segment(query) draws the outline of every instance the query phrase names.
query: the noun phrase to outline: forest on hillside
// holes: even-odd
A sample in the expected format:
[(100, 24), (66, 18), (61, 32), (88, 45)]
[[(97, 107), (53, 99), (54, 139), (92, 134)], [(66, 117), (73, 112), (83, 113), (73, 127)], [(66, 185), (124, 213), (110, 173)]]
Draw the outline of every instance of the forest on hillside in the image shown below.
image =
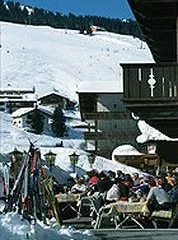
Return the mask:
[(0, 0), (0, 21), (3, 21), (23, 24), (38, 25), (47, 25), (56, 28), (79, 30), (81, 34), (86, 30), (88, 30), (89, 26), (94, 25), (101, 27), (110, 32), (122, 34), (131, 35), (141, 38), (141, 32), (135, 20), (131, 19), (124, 20), (122, 19), (109, 18), (97, 16), (81, 16), (83, 15), (75, 16), (74, 14), (70, 13), (67, 15), (58, 12), (54, 12), (46, 10), (39, 8), (33, 8), (29, 6), (22, 6), (19, 2), (9, 1), (5, 2), (2, 0)]

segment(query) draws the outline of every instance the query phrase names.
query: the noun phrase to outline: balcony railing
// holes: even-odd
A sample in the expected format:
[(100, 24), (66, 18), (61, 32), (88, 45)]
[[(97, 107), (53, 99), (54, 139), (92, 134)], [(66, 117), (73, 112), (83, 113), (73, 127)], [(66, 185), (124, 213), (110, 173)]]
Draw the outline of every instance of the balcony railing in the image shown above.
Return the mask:
[(90, 113), (85, 112), (84, 114), (84, 118), (90, 120), (104, 120), (102, 119), (106, 120), (121, 119), (129, 119), (130, 117), (130, 113), (128, 112), (102, 112)]
[(128, 100), (130, 99), (134, 100), (143, 99), (147, 100), (152, 99), (150, 100), (156, 99), (154, 100), (166, 99), (173, 100), (178, 97), (178, 63), (165, 63), (160, 65), (156, 64), (120, 64), (123, 68), (124, 78), (124, 99)]

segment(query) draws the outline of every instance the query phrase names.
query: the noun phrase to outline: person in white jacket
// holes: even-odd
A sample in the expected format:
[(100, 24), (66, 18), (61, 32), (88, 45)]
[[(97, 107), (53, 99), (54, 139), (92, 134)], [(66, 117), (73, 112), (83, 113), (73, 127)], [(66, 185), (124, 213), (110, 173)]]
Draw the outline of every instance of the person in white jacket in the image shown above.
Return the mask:
[(84, 182), (83, 178), (76, 178), (74, 179), (76, 183), (72, 186), (71, 191), (73, 193), (83, 193), (87, 192), (88, 188), (86, 184)]

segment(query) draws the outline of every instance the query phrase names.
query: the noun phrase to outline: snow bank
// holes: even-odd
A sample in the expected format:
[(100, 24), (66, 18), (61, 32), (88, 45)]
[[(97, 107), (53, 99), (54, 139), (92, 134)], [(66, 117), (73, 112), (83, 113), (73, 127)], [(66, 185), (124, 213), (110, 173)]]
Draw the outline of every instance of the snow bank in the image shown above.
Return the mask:
[(87, 230), (81, 231), (75, 229), (71, 227), (59, 226), (55, 225), (53, 221), (49, 227), (45, 225), (40, 222), (38, 222), (34, 225), (30, 225), (28, 221), (23, 219), (22, 218), (21, 216), (14, 212), (15, 213), (8, 213), (4, 215), (0, 215), (0, 239), (7, 240), (23, 240), (27, 239), (34, 240), (42, 240), (46, 239), (57, 240), (88, 240), (92, 238), (94, 240), (99, 239), (94, 236), (93, 236), (91, 232)]

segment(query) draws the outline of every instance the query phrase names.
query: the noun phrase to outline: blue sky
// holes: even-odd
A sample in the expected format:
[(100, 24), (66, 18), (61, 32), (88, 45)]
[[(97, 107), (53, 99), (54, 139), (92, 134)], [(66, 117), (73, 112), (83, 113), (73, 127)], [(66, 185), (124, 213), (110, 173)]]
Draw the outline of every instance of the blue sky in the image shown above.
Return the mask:
[(128, 5), (127, 0), (16, 0), (14, 1), (19, 2), (23, 4), (29, 5), (51, 10), (52, 11), (56, 11), (62, 13), (67, 14), (70, 12), (76, 15), (94, 15), (107, 17), (114, 18), (133, 18), (133, 16), (129, 6)]

